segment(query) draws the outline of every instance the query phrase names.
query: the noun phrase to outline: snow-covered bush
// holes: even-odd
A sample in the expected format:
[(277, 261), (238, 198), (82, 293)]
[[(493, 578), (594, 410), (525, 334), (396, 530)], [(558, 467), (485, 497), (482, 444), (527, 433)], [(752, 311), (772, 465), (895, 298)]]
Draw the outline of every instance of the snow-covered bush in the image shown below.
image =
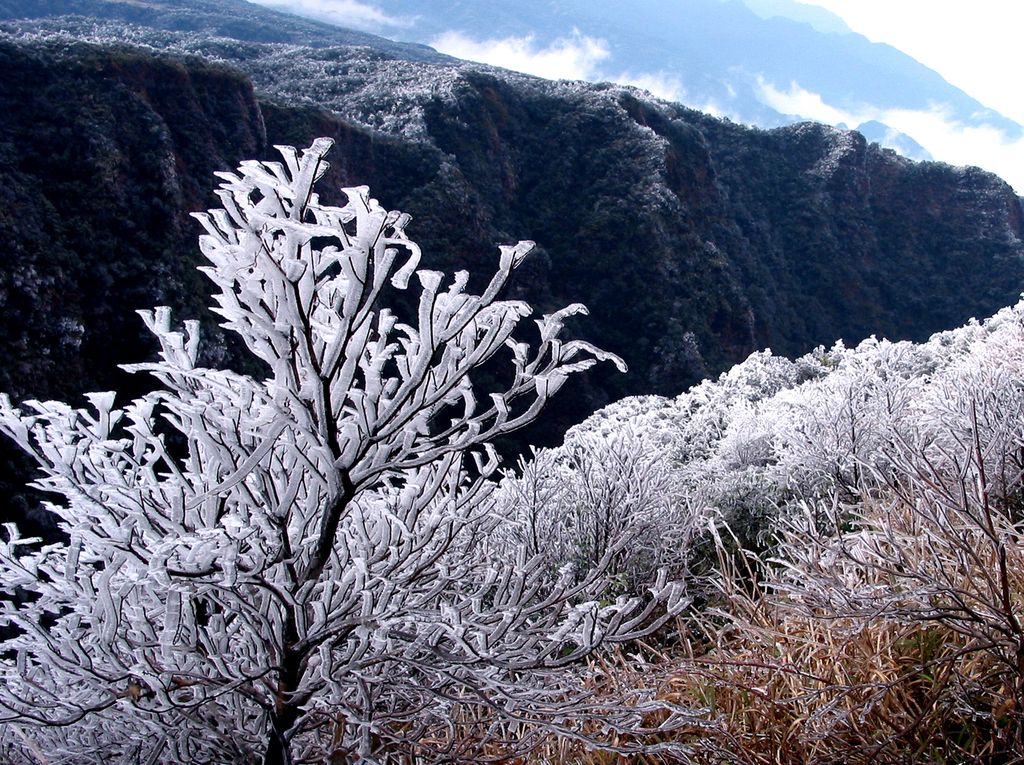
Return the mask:
[[(691, 402), (696, 391), (703, 406), (680, 408), (676, 425), (660, 432), (690, 433), (677, 454), (705, 435), (700, 455), (679, 467), (709, 506), (720, 510), (746, 476), (751, 498), (773, 509), (768, 550), (736, 549), (744, 543), (723, 524), (709, 529), (717, 556), (708, 608), (694, 613), (673, 654), (677, 669), (669, 685), (677, 703), (708, 707), (707, 728), (679, 734), (693, 763), (1017, 762), (1024, 751), (1024, 466), (1024, 302), (980, 324), (976, 321), (917, 345), (870, 340), (851, 350), (840, 346), (813, 354), (820, 371), (763, 397), (734, 385), (767, 357), (753, 359), (676, 401)], [(719, 426), (712, 433), (686, 422), (687, 413)], [(673, 404), (661, 400), (652, 408), (663, 415)], [(633, 411), (627, 421), (640, 422), (647, 414)]]
[(599, 570), (607, 572), (606, 597), (642, 591), (660, 570), (667, 570), (673, 580), (684, 581), (693, 537), (703, 527), (705, 519), (692, 512), (678, 494), (680, 483), (673, 464), (650, 431), (641, 431), (631, 422), (606, 435), (589, 428), (571, 429), (561, 447), (536, 451), (530, 460), (521, 460), (518, 473), (506, 475), (494, 497), (496, 514), (513, 522), (500, 525), (504, 544), (524, 548), (542, 557), (550, 571), (567, 570), (575, 579), (582, 580)]
[[(653, 557), (637, 546), (638, 558), (691, 560), (692, 545), (701, 543), (694, 531), (709, 518), (728, 526), (740, 545), (758, 549), (771, 547), (777, 524), (836, 492), (847, 500), (859, 491), (865, 471), (891, 471), (891, 447), (913, 437), (930, 439), (928, 449), (958, 449), (973, 430), (972, 405), (983, 430), (1006, 433), (1005, 423), (1024, 407), (1019, 358), (1023, 304), (1005, 310), (988, 320), (938, 334), (925, 343), (895, 342), (870, 338), (851, 349), (840, 343), (792, 361), (759, 351), (715, 380), (705, 381), (674, 399), (652, 396), (628, 398), (604, 408), (568, 433), (564, 447), (542, 451), (522, 467), (523, 479), (505, 484), (499, 499), (522, 508), (533, 507), (533, 521), (520, 519), (521, 528), (545, 529), (535, 536), (549, 549), (551, 558), (562, 563), (591, 560), (591, 524), (604, 517), (598, 527), (642, 535), (656, 526), (665, 540), (686, 539), (687, 550), (666, 550)], [(646, 480), (658, 489), (647, 492), (633, 480), (632, 489), (603, 490), (602, 478), (622, 469), (624, 461), (646, 466)], [(637, 501), (637, 494), (660, 497), (657, 501)], [(672, 529), (687, 529), (677, 537), (667, 532)]]
[[(857, 485), (848, 491), (838, 488), (781, 522), (759, 613), (771, 617), (757, 629), (775, 635), (775, 646), (787, 643), (778, 631), (789, 624), (792, 645), (831, 647), (835, 670), (823, 673), (797, 661), (804, 675), (802, 703), (813, 700), (797, 717), (817, 724), (798, 734), (860, 747), (859, 751), (833, 751), (835, 758), (871, 752), (881, 760), (911, 751), (920, 752), (921, 761), (1016, 760), (1024, 750), (1024, 635), (1020, 611), (1024, 588), (1024, 333), (1018, 320), (995, 327), (915, 387), (919, 394), (905, 399), (907, 414), (900, 427), (889, 429), (875, 460), (862, 462)], [(753, 635), (749, 623), (733, 622), (734, 634)], [(843, 663), (853, 645), (860, 654), (857, 667)], [(816, 638), (796, 637), (798, 625)]]
[(871, 338), (850, 349), (839, 343), (827, 350), (820, 348), (795, 362), (758, 352), (714, 381), (704, 382), (670, 402), (665, 400), (623, 419), (645, 430), (652, 410), (665, 422), (657, 427), (676, 463), (673, 468), (681, 481), (676, 492), (703, 511), (712, 512), (747, 542), (770, 541), (775, 521), (837, 491), (848, 498), (858, 491), (865, 470), (886, 471), (893, 445), (914, 438), (929, 440), (929, 449), (959, 449), (973, 431), (972, 406), (977, 410), (979, 428), (1006, 433), (1005, 425), (1022, 407), (1021, 363), (1023, 302), (985, 321), (938, 334), (925, 343), (893, 342)]
[[(36, 459), (69, 542), (40, 546), (9, 527), (0, 546), (0, 582), (24, 597), (0, 602), (0, 748), (4, 760), (58, 763), (388, 761), (398, 755), (473, 759), (457, 748), (459, 723), (465, 720), (482, 746), (528, 745), (536, 727), (579, 738), (644, 727), (645, 713), (665, 708), (646, 691), (596, 704), (571, 666), (601, 646), (639, 637), (679, 607), (679, 588), (661, 580), (641, 596), (602, 600), (613, 561), (605, 555), (586, 573), (553, 572), (541, 554), (485, 544), (496, 522), (486, 501), (497, 460), (489, 441), (532, 420), (569, 375), (613, 357), (584, 342), (559, 339), (565, 317), (585, 311), (577, 304), (540, 319), (535, 349), (514, 334), (530, 307), (497, 297), (532, 245), (501, 248), (499, 269), (479, 296), (467, 292), (468, 274), (417, 270), (420, 252), (404, 231), (409, 217), (382, 209), (364, 188), (348, 189), (345, 207), (323, 205), (313, 190), (331, 142), (323, 138), (301, 153), (282, 147), (283, 163), (244, 162), (236, 173), (222, 173), (221, 208), (198, 216), (207, 233), (200, 239), (219, 314), (270, 372), (265, 380), (197, 366), (198, 323), (174, 331), (166, 308), (141, 314), (162, 347), (160, 362), (128, 367), (154, 375), (162, 389), (119, 406), (113, 393), (91, 393), (86, 410), (55, 402), (26, 402), (24, 412), (2, 400), (0, 428)], [(470, 379), (474, 369), (505, 354), (506, 386), (479, 396)], [(385, 306), (398, 290), (414, 293), (413, 316), (403, 321)], [(657, 717), (670, 728), (676, 715)]]
[(666, 448), (667, 455), (673, 460), (680, 483), (677, 492), (690, 508), (691, 514), (715, 517), (719, 523), (726, 523), (746, 544), (757, 545), (786, 494), (787, 485), (779, 480), (773, 469), (777, 461), (777, 419), (763, 415), (765, 405), (783, 392), (824, 373), (815, 359), (787, 360), (764, 351), (752, 355), (714, 381), (705, 381), (675, 399), (676, 437)]

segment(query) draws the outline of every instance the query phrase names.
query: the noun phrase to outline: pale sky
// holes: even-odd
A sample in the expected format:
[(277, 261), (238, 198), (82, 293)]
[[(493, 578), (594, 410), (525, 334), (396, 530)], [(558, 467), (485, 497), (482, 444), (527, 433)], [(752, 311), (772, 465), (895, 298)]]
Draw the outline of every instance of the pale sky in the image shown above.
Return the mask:
[(850, 28), (873, 41), (890, 44), (942, 75), (946, 80), (989, 107), (1024, 125), (1024, 61), (1021, 54), (1024, 31), (1024, 0), (797, 0), (805, 4), (821, 6), (841, 17)]

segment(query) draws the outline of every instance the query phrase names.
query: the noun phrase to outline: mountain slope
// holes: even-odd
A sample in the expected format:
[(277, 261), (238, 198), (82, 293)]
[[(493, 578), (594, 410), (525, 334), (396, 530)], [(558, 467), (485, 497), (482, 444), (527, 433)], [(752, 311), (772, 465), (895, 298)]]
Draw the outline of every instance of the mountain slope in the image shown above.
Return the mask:
[[(3, 387), (17, 394), (61, 392), (68, 386), (106, 385), (112, 364), (107, 337), (133, 331), (131, 310), (186, 294), (189, 313), (202, 303), (203, 285), (191, 272), (195, 231), (185, 213), (208, 204), (212, 170), (250, 156), (267, 157), (272, 143), (304, 144), (322, 133), (338, 139), (332, 185), (368, 183), (387, 206), (408, 211), (432, 267), (490, 271), (495, 243), (530, 238), (542, 244), (513, 291), (544, 310), (580, 299), (594, 314), (581, 331), (630, 362), (631, 375), (593, 375), (552, 415), (551, 435), (603, 402), (638, 392), (672, 393), (764, 346), (792, 355), (841, 336), (854, 342), (871, 333), (917, 338), (1012, 302), (1024, 283), (1024, 221), (1019, 200), (1005, 184), (987, 173), (901, 159), (849, 132), (808, 124), (767, 131), (743, 128), (623, 88), (560, 84), (470, 67), (395, 60), (363, 47), (315, 49), (215, 41), (195, 50), (232, 52), (274, 98), (260, 97), (243, 77), (224, 67), (59, 42), (4, 46), (10, 76), (0, 85), (8, 208), (45, 210), (41, 217), (7, 216), (5, 238), (21, 244), (6, 256), (7, 294), (31, 304), (8, 317), (2, 336), (11, 340)], [(320, 98), (338, 113), (283, 102), (289, 91), (298, 102)], [(339, 115), (392, 130), (391, 137), (341, 120)], [(59, 280), (51, 293), (39, 294), (40, 273)], [(115, 275), (95, 284), (96, 269)], [(56, 306), (55, 295), (79, 296)]]
[[(599, 372), (575, 381), (521, 443), (552, 443), (595, 408), (632, 393), (673, 394), (764, 346), (792, 355), (842, 336), (853, 342), (871, 333), (916, 339), (1012, 302), (1024, 286), (1024, 219), (1019, 198), (995, 175), (905, 160), (851, 133), (812, 124), (756, 131), (650, 98), (630, 88), (551, 82), (457, 62), (402, 59), (366, 44), (319, 47), (246, 41), (82, 17), (4, 23), (0, 51), (6, 77), (0, 79), (0, 234), (8, 244), (0, 257), (0, 388), (15, 398), (69, 396), (91, 389), (138, 391), (144, 381), (117, 372), (115, 363), (141, 361), (154, 353), (133, 310), (169, 303), (181, 318), (204, 315), (206, 362), (221, 365), (238, 358), (203, 308), (208, 288), (195, 270), (197, 232), (188, 212), (212, 205), (213, 172), (251, 157), (273, 157), (272, 143), (303, 145), (324, 134), (337, 140), (327, 188), (368, 183), (385, 205), (413, 213), (411, 232), (423, 246), (427, 267), (490, 272), (496, 243), (531, 238), (543, 245), (520, 271), (511, 293), (546, 311), (577, 299), (589, 304), (593, 316), (573, 329), (628, 359), (630, 375)], [(46, 523), (21, 492), (28, 467), (9, 447), (0, 447), (0, 496), (9, 516)], [(91, 45), (73, 42), (76, 37), (120, 42)]]
[(426, 46), (395, 42), (378, 36), (277, 12), (239, 0), (35, 0), (0, 0), (0, 19), (44, 20), (62, 18), (80, 22), (87, 19), (114, 23), (116, 29), (128, 25), (193, 35), (199, 38), (221, 37), (249, 42), (302, 44), (323, 47), (331, 45), (369, 46), (395, 56), (415, 60), (438, 61), (449, 59)]

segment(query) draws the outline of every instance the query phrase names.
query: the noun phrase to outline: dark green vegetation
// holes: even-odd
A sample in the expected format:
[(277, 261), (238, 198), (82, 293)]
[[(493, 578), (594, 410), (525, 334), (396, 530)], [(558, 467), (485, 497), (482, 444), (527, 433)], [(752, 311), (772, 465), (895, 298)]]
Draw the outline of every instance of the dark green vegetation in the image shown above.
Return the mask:
[[(761, 346), (792, 355), (841, 337), (854, 342), (871, 333), (915, 340), (1013, 302), (1024, 285), (1024, 220), (1020, 200), (1004, 182), (982, 171), (907, 161), (853, 133), (807, 124), (766, 131), (731, 124), (621, 87), (548, 82), (432, 57), (416, 46), (377, 47), (369, 35), (331, 37), (324, 27), (299, 20), (273, 37), (274, 19), (253, 5), (234, 27), (216, 15), (216, 4), (78, 2), (73, 10), (108, 20), (64, 19), (9, 23), (0, 51), (0, 232), (6, 245), (0, 270), (0, 387), (15, 398), (59, 396), (112, 387), (127, 390), (114, 365), (149, 357), (134, 310), (164, 303), (183, 317), (202, 314), (203, 277), (195, 273), (197, 227), (187, 213), (213, 205), (211, 173), (249, 157), (270, 158), (273, 144), (304, 145), (324, 134), (338, 141), (326, 187), (367, 184), (386, 206), (409, 211), (428, 266), (490, 272), (498, 243), (534, 238), (542, 247), (523, 268), (513, 291), (542, 311), (578, 299), (592, 310), (584, 332), (629, 363), (631, 374), (590, 374), (563, 397), (529, 441), (549, 442), (596, 407), (631, 393), (675, 394), (705, 375), (719, 372)], [(66, 31), (79, 37), (131, 40), (175, 52), (201, 54), (208, 60), (69, 41)], [(55, 13), (42, 3), (0, 3), (0, 16)], [(295, 46), (301, 34), (322, 34), (321, 48)], [(221, 341), (213, 351), (232, 355)]]

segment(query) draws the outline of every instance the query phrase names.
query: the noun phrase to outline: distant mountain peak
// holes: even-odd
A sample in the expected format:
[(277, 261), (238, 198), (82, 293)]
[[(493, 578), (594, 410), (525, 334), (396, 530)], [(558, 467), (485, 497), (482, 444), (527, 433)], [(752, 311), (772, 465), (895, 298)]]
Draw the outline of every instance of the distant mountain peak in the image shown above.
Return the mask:
[(742, 0), (743, 4), (763, 19), (784, 18), (795, 22), (808, 24), (817, 31), (826, 34), (852, 34), (853, 32), (839, 16), (819, 6), (809, 5), (793, 0)]
[(906, 157), (917, 160), (933, 160), (933, 155), (911, 137), (879, 121), (871, 120), (857, 126), (856, 130), (865, 136), (868, 141), (876, 143), (885, 148), (889, 148)]

